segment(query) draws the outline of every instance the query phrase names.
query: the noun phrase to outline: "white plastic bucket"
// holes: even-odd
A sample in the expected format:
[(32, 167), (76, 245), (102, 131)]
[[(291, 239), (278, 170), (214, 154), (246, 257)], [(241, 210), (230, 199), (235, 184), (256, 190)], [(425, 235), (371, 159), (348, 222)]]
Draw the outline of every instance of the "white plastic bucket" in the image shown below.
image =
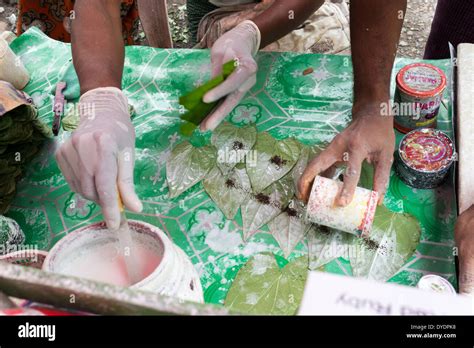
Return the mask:
[[(203, 293), (199, 277), (194, 267), (186, 254), (169, 239), (159, 228), (140, 221), (128, 220), (133, 242), (162, 259), (150, 275), (129, 287), (153, 292), (195, 302), (203, 302)], [(117, 258), (119, 246), (118, 237), (108, 230), (103, 222), (79, 229), (62, 238), (50, 251), (43, 264), (43, 270), (77, 277), (89, 278), (87, 271), (75, 269), (75, 265), (108, 246), (117, 246)]]

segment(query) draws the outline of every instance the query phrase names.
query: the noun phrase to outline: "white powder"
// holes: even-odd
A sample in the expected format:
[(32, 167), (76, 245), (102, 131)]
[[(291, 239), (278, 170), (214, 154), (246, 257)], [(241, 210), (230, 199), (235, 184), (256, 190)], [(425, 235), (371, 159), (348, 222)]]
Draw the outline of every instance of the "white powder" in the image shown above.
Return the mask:
[(244, 303), (251, 305), (256, 305), (258, 303), (259, 297), (257, 293), (248, 293), (246, 297), (246, 302)]
[(227, 222), (225, 227), (221, 230), (217, 226), (208, 233), (206, 237), (206, 243), (214, 252), (223, 253), (229, 253), (234, 254), (238, 253), (240, 245), (243, 243), (240, 233), (236, 232), (229, 232), (229, 222)]
[(269, 268), (275, 265), (275, 261), (273, 256), (267, 255), (258, 254), (254, 256), (252, 265), (252, 269), (251, 274), (254, 275), (263, 275), (267, 270)]

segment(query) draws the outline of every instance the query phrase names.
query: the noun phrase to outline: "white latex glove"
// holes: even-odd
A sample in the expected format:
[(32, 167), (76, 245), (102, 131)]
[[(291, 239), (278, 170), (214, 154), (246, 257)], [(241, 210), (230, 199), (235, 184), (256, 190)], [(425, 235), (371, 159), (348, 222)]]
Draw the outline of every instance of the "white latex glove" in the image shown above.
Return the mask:
[(118, 189), (124, 204), (131, 211), (138, 212), (142, 211), (142, 205), (135, 192), (133, 178), (135, 142), (135, 131), (130, 119), (127, 99), (120, 89), (111, 87), (106, 88), (99, 88), (89, 91), (82, 96), (79, 103), (80, 117), (80, 123), (68, 141), (64, 143), (56, 153), (57, 162), (72, 190), (80, 194), (86, 199), (96, 202), (101, 206), (105, 220), (109, 229), (117, 229), (120, 223), (120, 215), (118, 201)]
[(212, 103), (226, 96), (224, 101), (209, 115), (204, 119), (201, 125), (202, 130), (214, 130), (224, 118), (235, 108), (245, 95), (256, 83), (256, 75), (258, 67), (254, 58), (260, 46), (261, 38), (260, 30), (254, 22), (246, 20), (222, 36), (216, 41), (211, 50), (212, 77), (219, 75), (222, 71), (222, 66), (229, 61), (235, 60), (237, 65), (235, 71), (220, 85), (207, 93), (204, 97), (203, 101), (207, 103)]

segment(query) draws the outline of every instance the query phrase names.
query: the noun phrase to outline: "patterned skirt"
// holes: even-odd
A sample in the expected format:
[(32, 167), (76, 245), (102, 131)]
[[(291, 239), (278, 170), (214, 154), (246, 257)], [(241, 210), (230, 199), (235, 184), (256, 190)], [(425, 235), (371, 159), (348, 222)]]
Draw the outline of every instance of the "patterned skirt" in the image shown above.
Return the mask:
[[(69, 28), (69, 19), (73, 16), (74, 0), (19, 0), (19, 14), (17, 24), (17, 35), (19, 35), (31, 26), (36, 25), (51, 38), (65, 42), (70, 42), (71, 38)], [(136, 39), (138, 35), (139, 19), (137, 3), (135, 0), (122, 0), (121, 12), (122, 20), (122, 25), (124, 42), (129, 45), (136, 44)]]

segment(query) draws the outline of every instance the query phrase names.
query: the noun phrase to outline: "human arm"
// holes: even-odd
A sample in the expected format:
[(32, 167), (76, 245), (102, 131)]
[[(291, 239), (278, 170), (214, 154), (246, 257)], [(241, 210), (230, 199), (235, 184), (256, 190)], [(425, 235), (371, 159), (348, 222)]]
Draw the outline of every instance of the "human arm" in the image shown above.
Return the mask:
[(92, 89), (102, 87), (112, 87), (121, 88), (121, 83), (124, 60), (124, 44), (122, 36), (122, 28), (120, 12), (120, 0), (103, 0), (99, 1), (77, 0), (74, 8), (75, 14), (75, 18), (72, 22), (72, 37), (71, 37), (73, 60), (76, 71), (79, 78), (81, 89), (81, 95)]
[(336, 200), (336, 205), (345, 206), (351, 202), (360, 177), (362, 163), (364, 160), (375, 165), (373, 189), (379, 193), (379, 204), (382, 203), (388, 184), (395, 143), (395, 137), (393, 127), (393, 117), (383, 115), (384, 106), (390, 105), (390, 80), (407, 1), (403, 0), (386, 1), (368, 0), (351, 1), (351, 27), (352, 55), (354, 71), (354, 95), (351, 124), (332, 141), (326, 150), (310, 162), (299, 182), (298, 189), (300, 199), (307, 201), (311, 190), (311, 185), (315, 177), (337, 163), (344, 162), (347, 166), (344, 176), (344, 185)]
[(99, 1), (77, 0), (75, 7), (75, 18), (72, 24), (72, 47), (74, 63), (80, 82), (82, 95), (79, 104), (80, 121), (78, 127), (67, 141), (56, 152), (57, 162), (72, 190), (80, 194), (85, 198), (100, 204), (106, 222), (109, 228), (114, 229), (118, 227), (120, 220), (118, 201), (118, 192), (128, 210), (139, 212), (143, 207), (134, 190), (133, 179), (135, 132), (129, 116), (127, 99), (120, 89), (121, 85), (124, 55), (120, 15), (120, 0), (109, 0)]
[(297, 28), (314, 12), (323, 4), (324, 0), (277, 0), (267, 9), (251, 21), (245, 21), (226, 33), (216, 41), (211, 50), (212, 77), (220, 74), (222, 70), (222, 65), (231, 60), (236, 60), (238, 65), (235, 71), (226, 81), (206, 94), (203, 101), (211, 103), (226, 97), (220, 106), (204, 119), (201, 125), (201, 130), (212, 130), (229, 114), (256, 82), (257, 64), (254, 58), (258, 50), (279, 39)]
[(277, 0), (266, 10), (256, 17), (253, 21), (258, 27), (261, 33), (261, 41), (260, 48), (263, 48), (272, 43), (278, 40), (297, 28), (323, 4), (325, 0)]
[(459, 292), (465, 294), (474, 294), (474, 205), (459, 216), (458, 220), (455, 227), (455, 235), (456, 245), (458, 249), (459, 263)]

